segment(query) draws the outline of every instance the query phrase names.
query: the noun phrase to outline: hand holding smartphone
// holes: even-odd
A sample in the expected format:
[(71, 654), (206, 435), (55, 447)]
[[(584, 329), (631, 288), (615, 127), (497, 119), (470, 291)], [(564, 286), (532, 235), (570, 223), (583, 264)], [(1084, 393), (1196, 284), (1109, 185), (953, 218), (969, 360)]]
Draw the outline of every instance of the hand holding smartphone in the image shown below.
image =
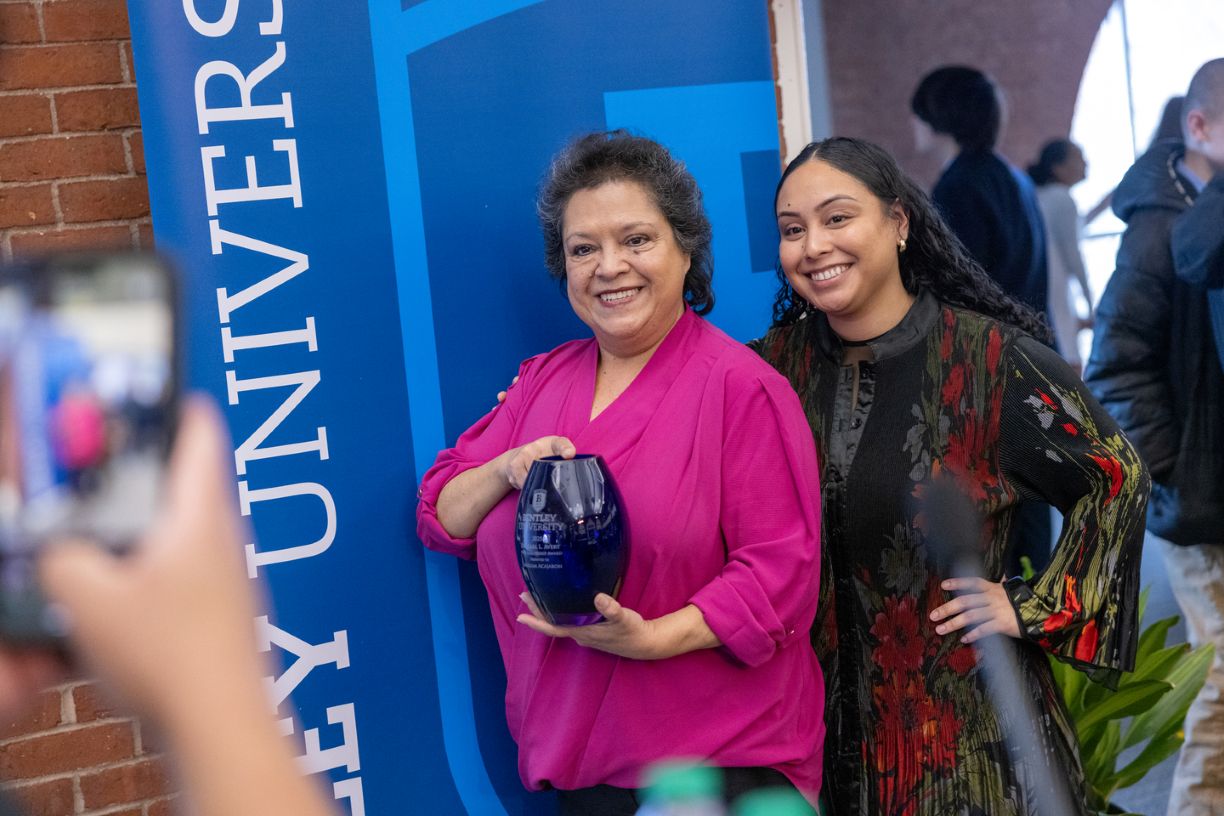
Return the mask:
[(65, 623), (45, 602), (36, 580), (38, 554), (50, 541), (66, 538), (88, 539), (112, 550), (123, 550), (145, 529), (157, 508), (178, 407), (179, 382), (176, 285), (168, 266), (156, 255), (133, 253), (63, 255), (0, 269), (0, 639), (10, 643), (52, 642), (65, 635)]

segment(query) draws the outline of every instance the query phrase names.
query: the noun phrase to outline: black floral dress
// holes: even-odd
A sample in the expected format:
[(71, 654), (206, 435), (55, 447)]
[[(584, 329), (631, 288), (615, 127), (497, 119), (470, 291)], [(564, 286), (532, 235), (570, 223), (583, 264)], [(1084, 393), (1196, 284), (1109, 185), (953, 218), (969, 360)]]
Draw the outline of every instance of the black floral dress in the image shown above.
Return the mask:
[[(821, 455), (823, 522), (821, 605), (812, 635), (827, 685), (824, 793), (834, 815), (1034, 814), (1034, 788), (1048, 783), (1050, 766), (1069, 770), (1073, 798), (1083, 801), (1083, 780), (1074, 735), (1046, 662), (1045, 651), (1111, 685), (1134, 661), (1140, 556), (1149, 478), (1134, 449), (1068, 366), (1051, 350), (1014, 328), (922, 294), (899, 326), (866, 345), (866, 360), (846, 365), (847, 351), (819, 312), (777, 329), (752, 345), (792, 382), (804, 405)], [(950, 597), (939, 585), (949, 572), (925, 542), (920, 496), (928, 476), (955, 476), (985, 519), (979, 549), (988, 578), (1000, 581), (1015, 507), (1022, 498), (1040, 498), (1063, 512), (1064, 523), (1049, 567), (1028, 584), (1014, 578), (1005, 584), (1026, 638), (1012, 643), (1039, 717), (1036, 729), (1045, 755), (1013, 763), (971, 647), (960, 643), (959, 634), (938, 635), (927, 615)]]

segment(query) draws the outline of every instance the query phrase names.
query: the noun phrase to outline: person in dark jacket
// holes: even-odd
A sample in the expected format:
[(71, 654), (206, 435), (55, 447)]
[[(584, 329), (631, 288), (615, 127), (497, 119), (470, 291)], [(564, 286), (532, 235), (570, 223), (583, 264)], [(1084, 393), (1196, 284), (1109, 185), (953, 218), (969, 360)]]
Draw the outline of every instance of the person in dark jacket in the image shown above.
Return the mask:
[(919, 147), (926, 145), (949, 161), (932, 192), (932, 199), (950, 227), (972, 255), (1008, 294), (1022, 301), (1041, 314), (1047, 310), (1046, 234), (1033, 185), (1029, 178), (994, 150), (1005, 118), (1000, 91), (991, 78), (973, 67), (945, 66), (926, 74), (911, 97), (911, 108), (917, 119)]
[(1217, 353), (1224, 367), (1224, 172), (1218, 165), (1213, 179), (1200, 193), (1194, 206), (1180, 217), (1174, 225), (1172, 241), (1176, 271), (1181, 280), (1194, 286), (1205, 288)]
[[(947, 164), (932, 192), (932, 200), (951, 229), (973, 257), (1007, 294), (1021, 301), (1043, 316), (1048, 313), (1046, 233), (1034, 186), (1028, 176), (1007, 162), (995, 149), (1004, 121), (1004, 105), (997, 84), (983, 72), (971, 67), (954, 65), (937, 68), (922, 79), (910, 100), (918, 149), (937, 153)], [(1009, 575), (1022, 573), (1020, 557), (1027, 557), (1038, 572), (1049, 562), (1052, 537), (1051, 511), (1047, 504), (1031, 500), (1019, 509), (1007, 562)]]
[[(1205, 686), (1186, 717), (1186, 740), (1175, 772), (1169, 814), (1224, 813), (1224, 557), (1224, 374), (1216, 358), (1205, 291), (1176, 277), (1171, 238), (1178, 217), (1197, 210), (1196, 199), (1224, 159), (1224, 58), (1203, 65), (1192, 80), (1183, 112), (1183, 140), (1157, 143), (1136, 161), (1115, 190), (1113, 210), (1127, 225), (1118, 254), (1116, 270), (1098, 305), (1094, 346), (1084, 376), (1092, 391), (1117, 421), (1148, 465), (1153, 481), (1147, 521), (1148, 532), (1159, 538), (1173, 591), (1184, 614), (1192, 643), (1213, 642), (1217, 652)], [(1207, 228), (1218, 239), (1224, 224), (1219, 219)]]

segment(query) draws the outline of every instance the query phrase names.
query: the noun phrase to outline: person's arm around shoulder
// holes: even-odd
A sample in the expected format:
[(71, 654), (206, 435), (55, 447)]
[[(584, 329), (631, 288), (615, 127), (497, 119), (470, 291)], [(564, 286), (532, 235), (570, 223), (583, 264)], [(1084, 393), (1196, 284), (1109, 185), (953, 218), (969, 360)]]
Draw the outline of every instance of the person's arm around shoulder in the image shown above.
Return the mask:
[(224, 458), (227, 448), (216, 411), (197, 403), (185, 410), (174, 453), (163, 512), (134, 550), (121, 560), (89, 544), (66, 544), (48, 551), (42, 563), (43, 584), (51, 598), (67, 610), (73, 625), (73, 644), (83, 658), (124, 700), (163, 728), (173, 760), (181, 771), (186, 797), (200, 816), (324, 816), (333, 813), (313, 781), (302, 775), (287, 739), (279, 734), (269, 708), (263, 678), (272, 673), (255, 646), (255, 596), (240, 563), (245, 531), (235, 506), (232, 484)]

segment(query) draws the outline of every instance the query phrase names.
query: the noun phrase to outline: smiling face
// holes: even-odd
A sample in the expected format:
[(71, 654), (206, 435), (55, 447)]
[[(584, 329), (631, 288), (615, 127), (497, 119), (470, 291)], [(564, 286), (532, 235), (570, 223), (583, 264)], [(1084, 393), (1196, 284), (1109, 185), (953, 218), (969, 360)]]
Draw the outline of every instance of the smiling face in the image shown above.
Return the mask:
[(562, 232), (568, 300), (578, 317), (591, 328), (602, 351), (618, 357), (631, 357), (654, 349), (684, 312), (684, 279), (690, 265), (690, 256), (679, 248), (671, 225), (644, 187), (633, 181), (612, 181), (573, 193), (564, 211)]
[(777, 196), (777, 214), (780, 237), (779, 255), (782, 268), (796, 294), (827, 315), (832, 328), (844, 339), (855, 341), (871, 339), (887, 331), (901, 321), (913, 300), (902, 284), (897, 243), (908, 235), (908, 218), (899, 204), (884, 205), (861, 181), (818, 159), (799, 166), (787, 177)]

